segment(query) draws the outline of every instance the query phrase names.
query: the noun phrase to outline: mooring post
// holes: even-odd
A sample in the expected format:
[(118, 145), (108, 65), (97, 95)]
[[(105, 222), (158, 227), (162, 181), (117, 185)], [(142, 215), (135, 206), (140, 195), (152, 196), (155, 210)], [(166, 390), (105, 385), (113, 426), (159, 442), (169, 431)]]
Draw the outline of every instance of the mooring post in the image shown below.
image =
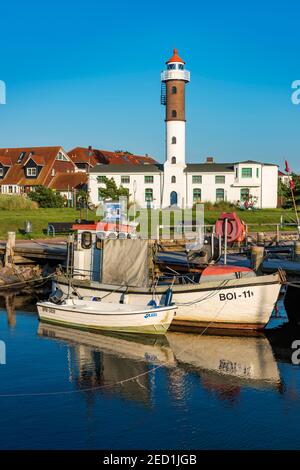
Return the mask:
[(6, 244), (5, 257), (4, 261), (5, 267), (12, 267), (13, 265), (14, 253), (16, 236), (15, 232), (8, 232), (7, 242)]
[(276, 226), (276, 244), (278, 245), (280, 242), (280, 226), (278, 223)]
[(251, 266), (254, 271), (259, 274), (263, 273), (262, 272), (262, 267), (264, 256), (264, 247), (258, 246), (253, 246), (251, 249)]
[(265, 236), (264, 232), (258, 232), (257, 235), (257, 244), (264, 244), (265, 238)]
[(294, 261), (300, 262), (300, 241), (295, 241), (294, 244)]

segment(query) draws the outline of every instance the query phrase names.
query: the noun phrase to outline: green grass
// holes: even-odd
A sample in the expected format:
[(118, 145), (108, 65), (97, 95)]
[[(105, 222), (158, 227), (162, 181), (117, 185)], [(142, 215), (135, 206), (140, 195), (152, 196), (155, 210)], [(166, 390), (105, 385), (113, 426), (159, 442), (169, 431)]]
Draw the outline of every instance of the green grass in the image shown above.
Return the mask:
[[(11, 211), (5, 210), (0, 210), (0, 239), (5, 239), (8, 231), (15, 231), (18, 239), (39, 238), (45, 238), (43, 230), (47, 229), (48, 222), (69, 222), (74, 221), (79, 218), (86, 218), (86, 214), (85, 210), (79, 211), (69, 208), (40, 209), (34, 210), (15, 210)], [(239, 217), (249, 224), (269, 224), (266, 226), (250, 226), (249, 230), (254, 232), (257, 231), (274, 231), (277, 229), (270, 224), (280, 223), (280, 219), (281, 213), (284, 217), (284, 221), (289, 222), (295, 221), (294, 210), (272, 209), (265, 209), (254, 211), (241, 211), (237, 210)], [(209, 210), (205, 212), (205, 224), (214, 224), (220, 214), (220, 210)], [(33, 233), (29, 235), (23, 235), (19, 233), (19, 229), (23, 229), (27, 220), (32, 222)], [(99, 220), (94, 212), (88, 211), (88, 220)], [(142, 210), (139, 215), (142, 220), (147, 216), (147, 210)], [(286, 227), (285, 230), (296, 230), (296, 227)]]
[[(49, 222), (70, 222), (80, 218), (80, 211), (69, 208), (38, 208), (40, 209), (30, 211), (26, 210), (2, 211), (0, 213), (0, 238), (5, 239), (8, 231), (15, 231), (18, 239), (39, 238), (43, 238), (47, 236), (42, 232), (47, 228)], [(32, 222), (32, 234), (28, 235), (23, 235), (19, 233), (19, 229), (24, 229), (25, 223), (28, 220)], [(96, 220), (94, 212), (88, 211), (88, 220)], [(86, 213), (83, 209), (81, 213), (81, 218), (86, 218)]]

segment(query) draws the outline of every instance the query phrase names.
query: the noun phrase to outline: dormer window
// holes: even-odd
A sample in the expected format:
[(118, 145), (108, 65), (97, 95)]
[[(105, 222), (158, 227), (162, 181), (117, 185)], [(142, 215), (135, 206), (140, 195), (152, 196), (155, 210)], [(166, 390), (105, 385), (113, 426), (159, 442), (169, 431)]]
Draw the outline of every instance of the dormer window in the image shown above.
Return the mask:
[(63, 161), (69, 161), (69, 159), (61, 152), (60, 151), (57, 155), (56, 160)]
[(3, 177), (4, 173), (4, 169), (0, 167), (0, 177)]
[(37, 169), (34, 167), (30, 168), (27, 168), (26, 171), (26, 176), (29, 177), (33, 177), (37, 176)]

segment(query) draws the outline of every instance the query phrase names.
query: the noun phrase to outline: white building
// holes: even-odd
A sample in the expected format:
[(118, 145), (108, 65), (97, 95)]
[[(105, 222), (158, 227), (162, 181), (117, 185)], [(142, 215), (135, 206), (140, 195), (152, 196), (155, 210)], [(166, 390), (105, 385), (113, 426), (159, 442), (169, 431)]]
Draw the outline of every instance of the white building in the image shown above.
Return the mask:
[(105, 186), (104, 177), (114, 178), (117, 185), (128, 188), (131, 198), (141, 207), (163, 208), (176, 205), (182, 208), (191, 207), (197, 202), (216, 202), (224, 200), (230, 202), (244, 201), (246, 197), (251, 196), (256, 199), (256, 208), (277, 208), (278, 174), (278, 165), (249, 161), (230, 163), (215, 163), (212, 157), (208, 157), (205, 163), (186, 163), (185, 152), (185, 86), (190, 80), (190, 73), (185, 68), (185, 64), (175, 48), (173, 55), (167, 62), (167, 69), (161, 73), (162, 90), (161, 97), (162, 104), (166, 106), (166, 152), (164, 164), (147, 164), (141, 165), (123, 164), (97, 165), (90, 170), (89, 181), (89, 191), (92, 202), (97, 205), (100, 201), (99, 189)]

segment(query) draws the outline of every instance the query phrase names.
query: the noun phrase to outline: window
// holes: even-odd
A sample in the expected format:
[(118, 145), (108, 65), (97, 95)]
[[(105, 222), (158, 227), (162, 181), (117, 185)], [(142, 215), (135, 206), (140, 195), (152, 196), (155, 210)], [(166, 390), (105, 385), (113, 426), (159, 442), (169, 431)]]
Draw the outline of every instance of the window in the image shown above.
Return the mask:
[(154, 181), (154, 177), (152, 176), (145, 176), (144, 179), (144, 183), (153, 183)]
[(172, 110), (172, 116), (173, 118), (177, 117), (177, 111), (176, 110)]
[(242, 168), (242, 172), (241, 174), (242, 178), (252, 178), (252, 168)]
[(145, 201), (148, 202), (152, 202), (153, 200), (153, 189), (151, 188), (146, 188), (145, 191)]
[(218, 184), (224, 184), (225, 182), (225, 176), (221, 175), (216, 175), (215, 178), (215, 183)]
[(27, 168), (26, 171), (26, 176), (33, 176), (31, 177), (37, 176), (37, 170), (34, 166), (33, 168)]
[(194, 188), (193, 191), (193, 202), (200, 201), (201, 201), (201, 189), (199, 188)]
[(3, 168), (0, 168), (0, 177), (3, 177), (4, 173), (4, 172)]
[(51, 176), (54, 177), (55, 175), (55, 171), (54, 167), (51, 171)]
[(202, 176), (200, 175), (193, 175), (192, 178), (192, 183), (195, 184), (202, 184)]
[(56, 157), (56, 160), (63, 161), (69, 161), (69, 159), (61, 152), (59, 152)]
[(130, 176), (121, 176), (121, 184), (129, 184), (130, 182)]
[(172, 176), (171, 179), (171, 183), (176, 183), (176, 176)]
[(13, 187), (12, 186), (8, 186), (8, 193), (13, 193)]
[(177, 140), (175, 136), (173, 136), (171, 142), (173, 143), (171, 144), (176, 144), (177, 142)]
[(235, 172), (235, 177), (238, 178), (238, 167), (236, 167)]
[(183, 70), (184, 69), (184, 65), (182, 64), (178, 64), (178, 68), (179, 70)]
[(100, 183), (105, 183), (106, 181), (106, 177), (104, 175), (101, 175), (97, 176), (97, 182)]
[(173, 164), (176, 164), (176, 158), (174, 155), (171, 160), (172, 165)]
[(26, 154), (26, 152), (21, 152), (21, 153), (18, 158), (17, 163), (21, 163), (23, 159)]
[(219, 188), (217, 189), (216, 190), (216, 202), (219, 202), (224, 201), (224, 190), (223, 188)]
[(168, 64), (167, 67), (168, 70), (172, 70), (176, 69), (176, 64)]
[(241, 201), (244, 201), (248, 199), (249, 195), (249, 188), (242, 188), (240, 193), (240, 197)]
[(176, 86), (172, 86), (172, 94), (177, 94), (177, 87)]
[(259, 178), (259, 168), (256, 168), (256, 177)]

